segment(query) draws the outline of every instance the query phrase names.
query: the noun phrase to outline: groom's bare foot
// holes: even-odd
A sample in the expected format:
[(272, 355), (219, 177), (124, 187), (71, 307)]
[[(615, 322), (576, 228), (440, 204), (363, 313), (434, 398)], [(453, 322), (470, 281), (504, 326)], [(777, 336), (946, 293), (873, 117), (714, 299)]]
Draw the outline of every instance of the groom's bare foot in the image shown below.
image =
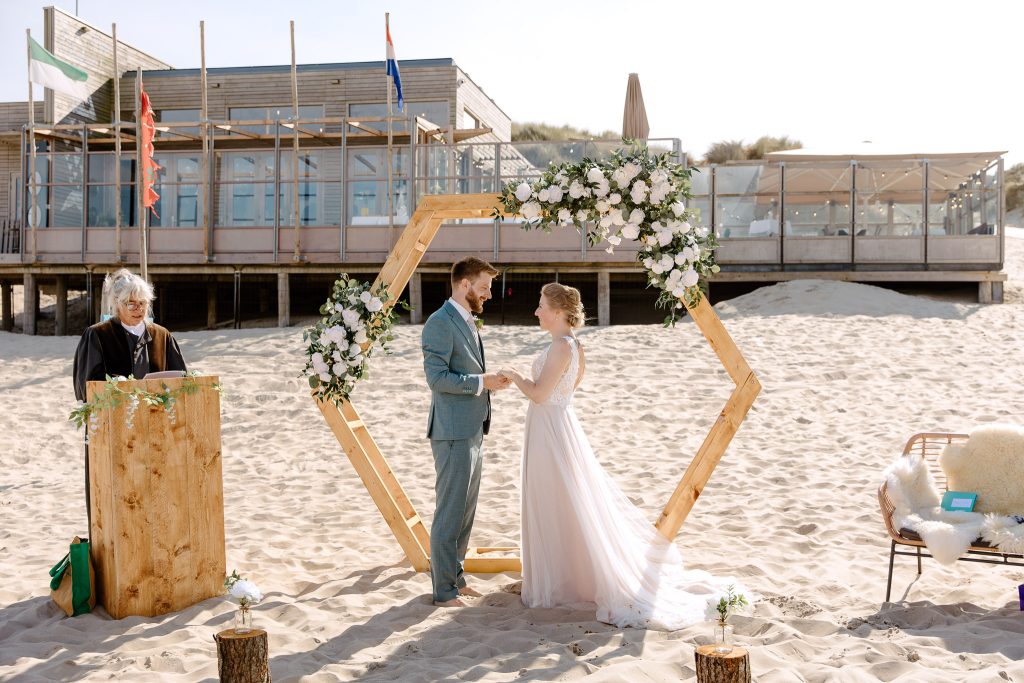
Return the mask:
[(457, 598), (451, 600), (445, 601), (433, 601), (434, 606), (443, 607), (465, 607), (468, 605), (461, 600)]
[(479, 598), (477, 597), (484, 597), (480, 592), (474, 589), (467, 586), (467, 587), (458, 588), (460, 595)]

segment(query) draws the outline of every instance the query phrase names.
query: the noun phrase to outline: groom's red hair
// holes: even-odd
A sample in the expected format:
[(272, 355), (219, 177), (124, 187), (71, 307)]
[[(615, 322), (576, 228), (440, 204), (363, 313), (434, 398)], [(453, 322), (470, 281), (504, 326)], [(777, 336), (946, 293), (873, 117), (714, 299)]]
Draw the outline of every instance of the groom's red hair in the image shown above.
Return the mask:
[(463, 279), (467, 279), (472, 282), (482, 273), (494, 278), (500, 272), (487, 262), (476, 257), (471, 256), (462, 259), (453, 265), (451, 271), (451, 281), (453, 288)]

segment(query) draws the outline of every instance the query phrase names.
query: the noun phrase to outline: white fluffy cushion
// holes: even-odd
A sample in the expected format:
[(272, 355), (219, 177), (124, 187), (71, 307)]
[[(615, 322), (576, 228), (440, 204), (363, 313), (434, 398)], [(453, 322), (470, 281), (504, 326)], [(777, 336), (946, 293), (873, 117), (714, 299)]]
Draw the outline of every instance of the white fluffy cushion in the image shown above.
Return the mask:
[(1024, 514), (1024, 431), (1021, 427), (1005, 425), (988, 425), (974, 429), (964, 444), (948, 444), (938, 460), (948, 479), (948, 490), (978, 493), (975, 512), (1009, 515)]

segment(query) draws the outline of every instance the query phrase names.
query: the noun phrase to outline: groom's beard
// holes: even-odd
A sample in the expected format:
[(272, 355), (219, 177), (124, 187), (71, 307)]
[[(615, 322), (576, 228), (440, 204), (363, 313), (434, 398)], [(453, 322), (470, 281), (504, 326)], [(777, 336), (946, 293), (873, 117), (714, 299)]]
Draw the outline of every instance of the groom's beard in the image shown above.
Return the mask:
[(477, 295), (471, 291), (466, 294), (466, 301), (470, 307), (470, 311), (475, 314), (482, 314), (483, 310), (483, 300)]

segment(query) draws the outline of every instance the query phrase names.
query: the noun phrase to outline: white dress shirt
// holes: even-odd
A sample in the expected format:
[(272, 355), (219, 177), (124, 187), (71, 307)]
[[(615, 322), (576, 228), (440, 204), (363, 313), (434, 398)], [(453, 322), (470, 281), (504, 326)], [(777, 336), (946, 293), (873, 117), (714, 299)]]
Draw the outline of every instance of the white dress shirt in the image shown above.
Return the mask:
[[(470, 329), (472, 338), (475, 339), (479, 347), (480, 343), (479, 334), (475, 324), (475, 320), (471, 312), (466, 309), (452, 298), (449, 298), (449, 302), (452, 304), (462, 317)], [(481, 395), (483, 388), (483, 379), (482, 375), (470, 375), (478, 379), (478, 387), (474, 395)]]

